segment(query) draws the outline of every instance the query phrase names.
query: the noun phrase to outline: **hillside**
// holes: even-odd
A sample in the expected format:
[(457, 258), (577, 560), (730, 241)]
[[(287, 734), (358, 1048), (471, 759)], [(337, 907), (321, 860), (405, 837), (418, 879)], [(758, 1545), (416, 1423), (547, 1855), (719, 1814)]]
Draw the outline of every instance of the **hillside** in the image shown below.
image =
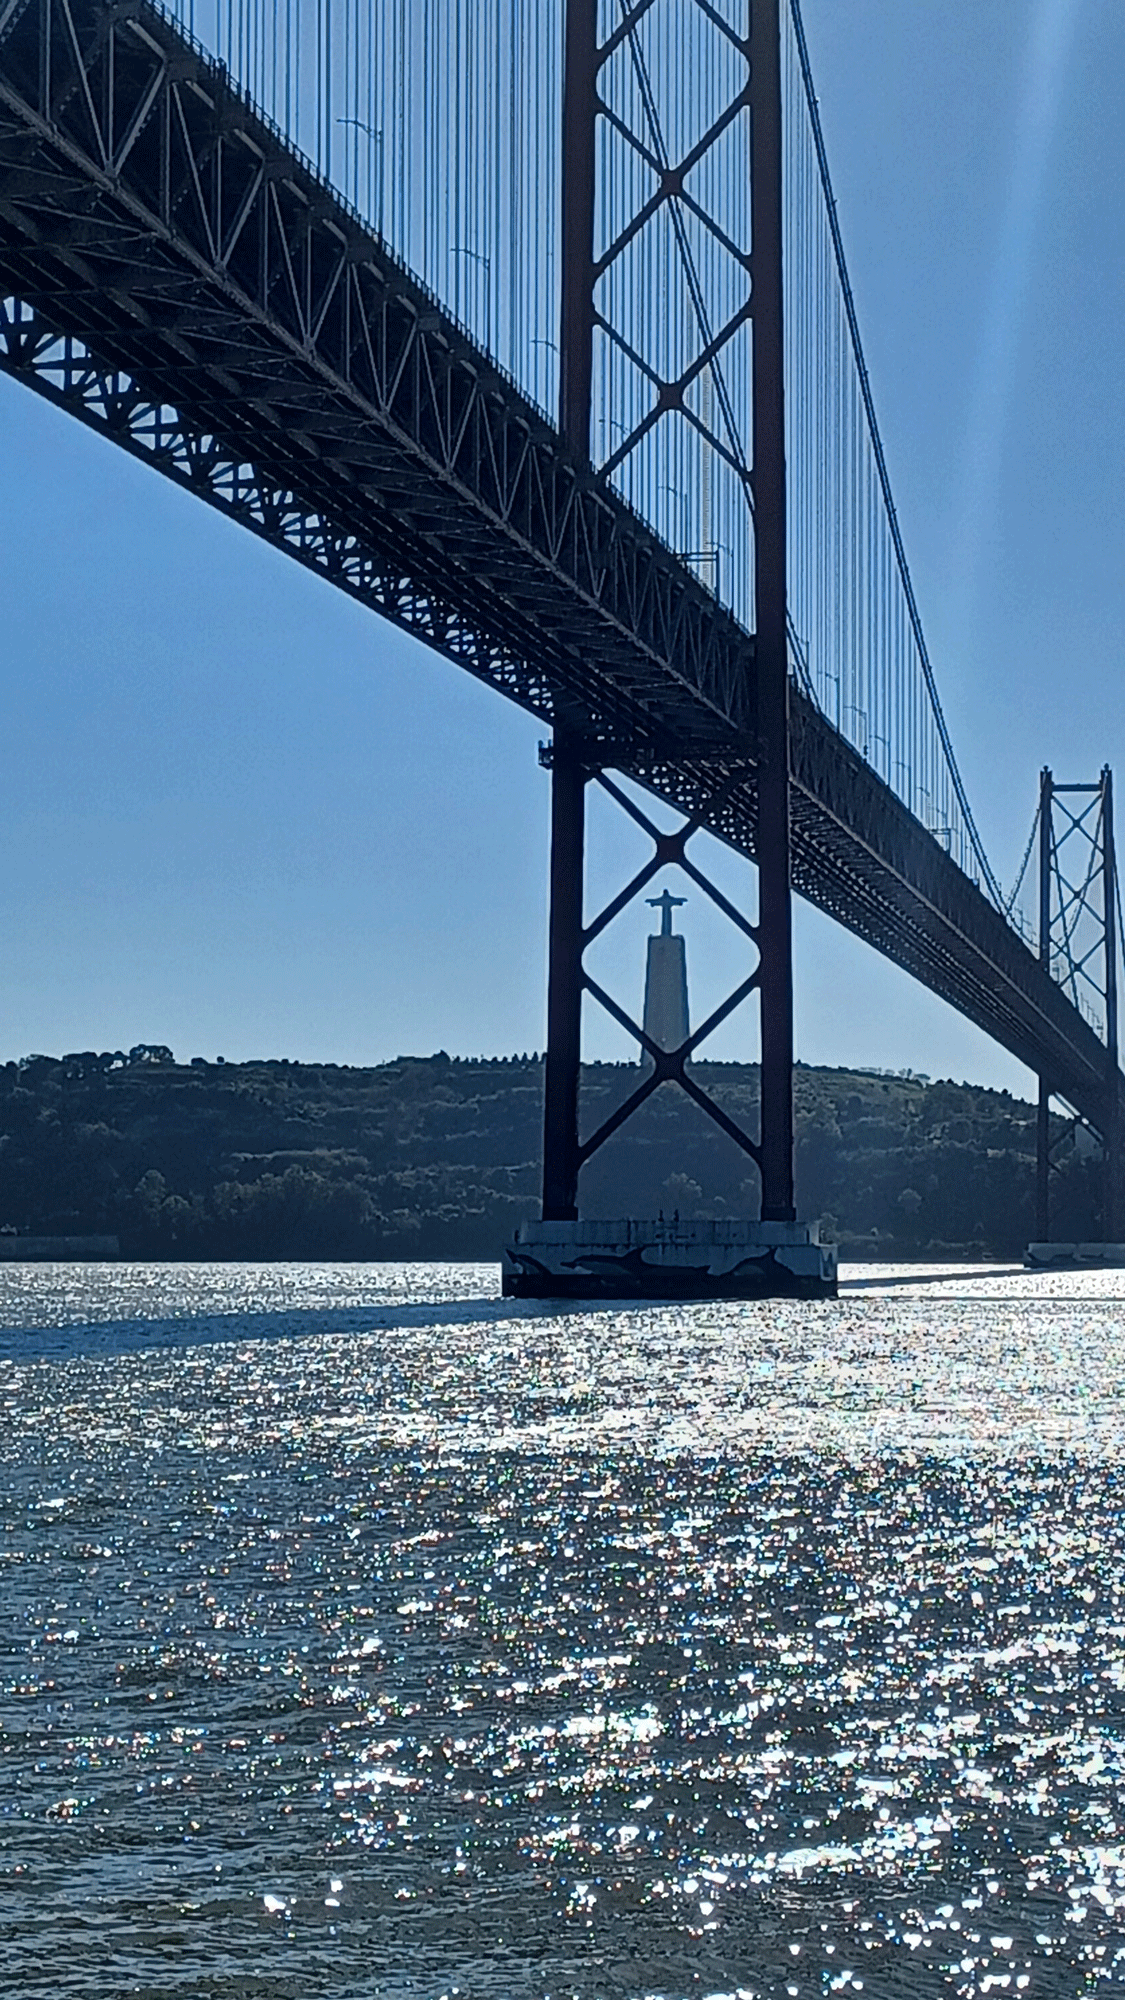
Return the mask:
[[(165, 1047), (147, 1045), (125, 1052), (32, 1056), (0, 1068), (0, 1228), (35, 1234), (116, 1234), (126, 1255), (141, 1257), (493, 1258), (516, 1223), (537, 1210), (543, 1074), (542, 1059), (406, 1058), (368, 1069), (278, 1061), (179, 1064)], [(801, 1067), (796, 1080), (798, 1198), (802, 1215), (820, 1215), (850, 1255), (1018, 1255), (1033, 1232), (1034, 1108), (1005, 1093), (899, 1075)], [(583, 1179), (583, 1212), (601, 1216), (756, 1212), (756, 1176), (739, 1151), (679, 1092), (665, 1086), (589, 1165)], [(1056, 1235), (1087, 1238), (1098, 1235), (1098, 1163), (1071, 1152), (1055, 1187)], [(753, 1065), (698, 1064), (698, 1078), (737, 1119), (755, 1130), (759, 1079)], [(583, 1071), (583, 1127), (591, 1130), (636, 1084), (635, 1067), (594, 1064)]]

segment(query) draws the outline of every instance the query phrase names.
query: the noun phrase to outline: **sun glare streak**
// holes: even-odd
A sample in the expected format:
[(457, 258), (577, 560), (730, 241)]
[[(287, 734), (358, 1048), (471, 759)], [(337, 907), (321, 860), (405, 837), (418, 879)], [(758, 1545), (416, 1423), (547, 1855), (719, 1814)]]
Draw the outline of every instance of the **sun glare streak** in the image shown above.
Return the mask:
[(992, 537), (1000, 506), (1005, 440), (1021, 343), (1024, 333), (1048, 168), (1061, 113), (1081, 0), (1035, 0), (1026, 46), (1013, 137), (1009, 185), (995, 253), (969, 398), (961, 472), (961, 496), (956, 536), (954, 629), (967, 641), (979, 598), (985, 548)]

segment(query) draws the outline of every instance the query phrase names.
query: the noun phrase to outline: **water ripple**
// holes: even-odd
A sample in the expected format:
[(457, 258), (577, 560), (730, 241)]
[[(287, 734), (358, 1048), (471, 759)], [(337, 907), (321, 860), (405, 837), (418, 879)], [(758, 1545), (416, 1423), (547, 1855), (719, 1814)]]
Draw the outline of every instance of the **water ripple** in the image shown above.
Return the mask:
[(69, 1267), (1, 1269), (0, 1450), (0, 1976), (21, 1996), (394, 2000), (683, 2000), (687, 1997), (1077, 1995), (1125, 1980), (1125, 1586), (1121, 1440), (1122, 1315), (1114, 1276), (979, 1274), (930, 1285), (887, 1271), (837, 1304), (509, 1312), (483, 1267)]

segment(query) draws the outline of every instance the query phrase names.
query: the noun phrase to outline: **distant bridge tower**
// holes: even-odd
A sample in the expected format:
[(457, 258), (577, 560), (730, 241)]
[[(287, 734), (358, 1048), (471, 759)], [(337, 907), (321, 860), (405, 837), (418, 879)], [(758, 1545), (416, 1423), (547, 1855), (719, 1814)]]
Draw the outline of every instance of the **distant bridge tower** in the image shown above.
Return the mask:
[[(1123, 1170), (1123, 1126), (1118, 1053), (1118, 883), (1114, 841), (1112, 772), (1105, 766), (1095, 783), (1057, 785), (1049, 768), (1041, 772), (1039, 812), (1039, 955), (1041, 963), (1083, 1013), (1095, 1015), (1105, 1047), (1105, 1106), (1097, 1125), (1104, 1158), (1103, 1240), (1109, 1244), (1125, 1241), (1125, 1174)], [(1036, 1227), (1040, 1244), (1050, 1239), (1050, 1178), (1053, 1167), (1049, 1106), (1057, 1081), (1042, 1071), (1039, 1076)]]

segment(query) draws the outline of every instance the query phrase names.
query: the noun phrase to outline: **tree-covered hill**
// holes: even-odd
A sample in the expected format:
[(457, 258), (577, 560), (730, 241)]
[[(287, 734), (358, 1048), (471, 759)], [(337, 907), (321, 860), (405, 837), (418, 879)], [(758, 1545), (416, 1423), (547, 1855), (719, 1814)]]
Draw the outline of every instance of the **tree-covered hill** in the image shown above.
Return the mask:
[[(406, 1058), (368, 1069), (277, 1061), (178, 1064), (166, 1048), (147, 1044), (129, 1051), (29, 1057), (0, 1069), (0, 1227), (25, 1234), (118, 1236), (124, 1254), (140, 1257), (494, 1258), (518, 1221), (537, 1212), (544, 1065), (540, 1059)], [(900, 1075), (801, 1067), (796, 1080), (798, 1197), (802, 1216), (821, 1216), (849, 1254), (917, 1256), (956, 1252), (1004, 1257), (1019, 1255), (1033, 1231), (1034, 1109), (1005, 1093)], [(680, 1092), (665, 1086), (591, 1162), (583, 1178), (583, 1211), (594, 1216), (756, 1213), (756, 1178), (750, 1162)], [(1098, 1163), (1072, 1149), (1055, 1186), (1056, 1235), (1089, 1239), (1100, 1233)], [(756, 1130), (759, 1074), (753, 1065), (700, 1063), (698, 1079), (738, 1121)], [(594, 1064), (583, 1069), (582, 1126), (591, 1130), (637, 1083), (636, 1067)]]

